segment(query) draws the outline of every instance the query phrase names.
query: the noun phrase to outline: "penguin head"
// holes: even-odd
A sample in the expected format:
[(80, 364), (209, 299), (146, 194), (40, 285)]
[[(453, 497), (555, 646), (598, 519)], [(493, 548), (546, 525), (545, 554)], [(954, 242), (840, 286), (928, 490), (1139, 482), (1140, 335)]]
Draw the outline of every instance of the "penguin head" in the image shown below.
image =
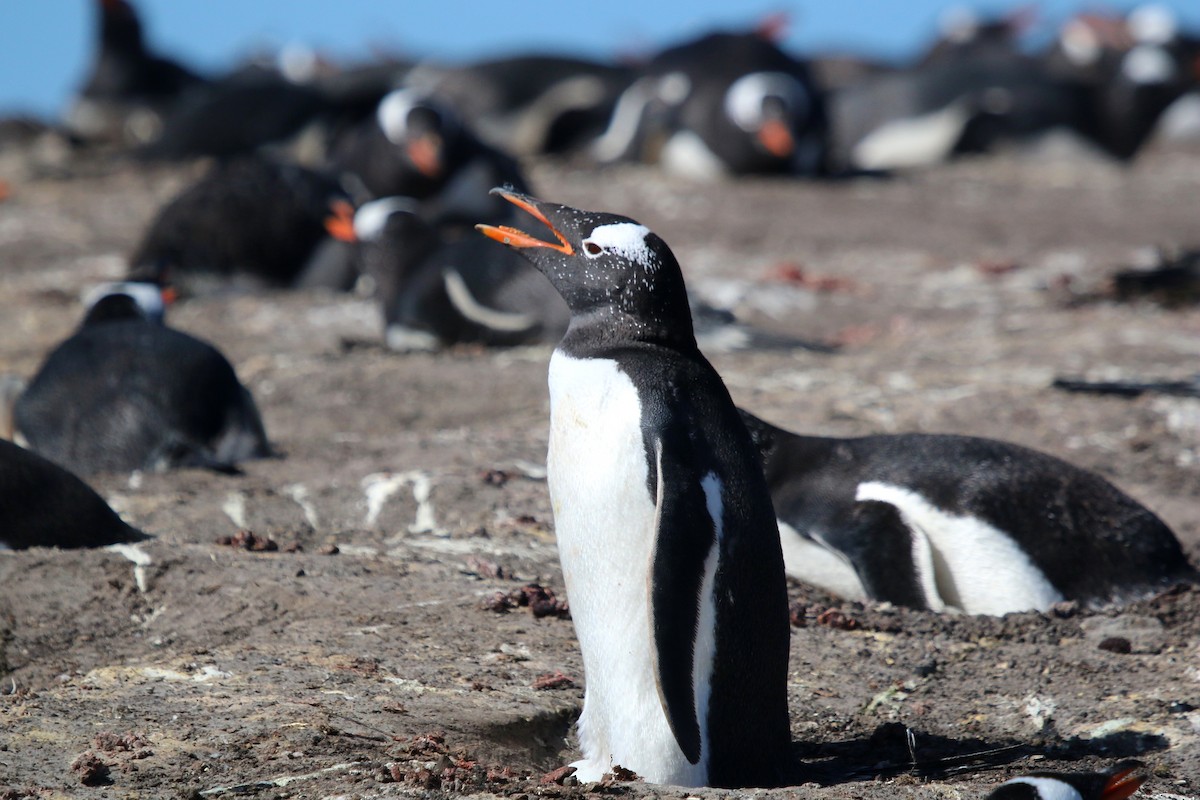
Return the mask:
[(1035, 773), (1007, 781), (988, 795), (987, 800), (1125, 800), (1135, 794), (1147, 777), (1138, 773), (1144, 766), (1141, 762), (1130, 760), (1119, 763), (1109, 770), (1096, 773)]
[(548, 278), (566, 302), (574, 320), (586, 319), (633, 329), (635, 336), (694, 342), (690, 313), (681, 268), (666, 243), (649, 229), (630, 218), (610, 213), (587, 211), (547, 202), (498, 187), (491, 191), (526, 212), (546, 226), (557, 241), (548, 241), (509, 226), (476, 225), (477, 230), (490, 238), (517, 250)]
[(137, 53), (143, 50), (143, 37), (141, 23), (133, 7), (125, 0), (99, 0), (100, 19), (100, 33), (102, 42), (106, 45), (130, 53)]
[(807, 88), (795, 77), (784, 72), (754, 72), (742, 76), (732, 83), (726, 92), (724, 100), (725, 112), (738, 128), (753, 136), (757, 147), (769, 155), (782, 160), (790, 160), (796, 148), (794, 128), (809, 116), (811, 101)]
[(167, 291), (152, 283), (136, 281), (121, 281), (101, 284), (90, 291), (84, 298), (84, 304), (87, 309), (82, 325), (87, 326), (118, 320), (142, 319), (157, 324), (163, 324), (166, 305), (170, 298), (163, 295)]
[(391, 92), (380, 101), (377, 111), (377, 122), (387, 139), (402, 150), (407, 161), (420, 173), (430, 179), (439, 179), (447, 169), (447, 150), (456, 138), (459, 128), (456, 116), (435, 98), (417, 89), (403, 88)]

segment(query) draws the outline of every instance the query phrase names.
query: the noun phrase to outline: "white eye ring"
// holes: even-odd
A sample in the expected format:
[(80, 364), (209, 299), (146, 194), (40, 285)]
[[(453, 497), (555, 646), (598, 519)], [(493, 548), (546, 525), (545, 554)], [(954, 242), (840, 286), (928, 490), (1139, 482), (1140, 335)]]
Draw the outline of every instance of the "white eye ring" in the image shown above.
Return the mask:
[(605, 252), (603, 247), (590, 240), (586, 240), (582, 242), (582, 247), (584, 254), (591, 258), (597, 258)]

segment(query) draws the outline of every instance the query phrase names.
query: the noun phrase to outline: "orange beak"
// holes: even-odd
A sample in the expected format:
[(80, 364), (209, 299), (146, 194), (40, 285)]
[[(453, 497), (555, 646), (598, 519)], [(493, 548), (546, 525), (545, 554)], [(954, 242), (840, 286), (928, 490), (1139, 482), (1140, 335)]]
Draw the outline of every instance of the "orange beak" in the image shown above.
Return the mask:
[(325, 230), (333, 237), (341, 241), (352, 243), (358, 241), (354, 229), (354, 208), (347, 201), (338, 199), (330, 203), (331, 214), (324, 221)]
[(11, 190), (9, 185), (7, 182), (0, 180), (0, 202), (7, 200), (11, 194)]
[(1146, 776), (1136, 775), (1137, 767), (1132, 767), (1113, 774), (1102, 790), (1101, 800), (1125, 800), (1133, 795), (1146, 780)]
[(164, 305), (169, 307), (179, 300), (180, 294), (178, 290), (170, 286), (163, 286), (160, 291), (160, 295)]
[(768, 152), (777, 157), (782, 158), (789, 158), (795, 149), (795, 142), (791, 132), (784, 120), (774, 119), (768, 119), (759, 130), (757, 135), (760, 142)]
[(412, 140), (408, 144), (406, 152), (410, 160), (423, 175), (430, 178), (437, 178), (442, 170), (440, 154), (441, 148), (441, 141), (439, 137), (429, 134)]
[(548, 227), (558, 240), (557, 244), (545, 241), (522, 231), (506, 226), (476, 225), (476, 229), (489, 238), (514, 248), (527, 248), (542, 247), (552, 249), (567, 255), (573, 255), (575, 251), (564, 235), (559, 231), (554, 226), (538, 208), (525, 196), (499, 189), (494, 189), (490, 192), (499, 196), (527, 212)]

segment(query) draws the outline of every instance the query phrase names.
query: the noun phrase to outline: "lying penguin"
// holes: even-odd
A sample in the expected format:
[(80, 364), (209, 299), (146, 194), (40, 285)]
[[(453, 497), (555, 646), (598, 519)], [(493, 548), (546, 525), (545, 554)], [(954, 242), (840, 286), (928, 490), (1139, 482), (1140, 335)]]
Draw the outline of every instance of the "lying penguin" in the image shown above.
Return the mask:
[(1037, 772), (1007, 781), (989, 794), (985, 800), (1125, 800), (1135, 794), (1147, 777), (1136, 773), (1144, 766), (1138, 761), (1124, 761), (1107, 771), (1088, 773)]
[(490, 346), (510, 346), (557, 340), (566, 329), (570, 312), (549, 281), (517, 254), (476, 236), (462, 237), (447, 233), (443, 227), (427, 220), (415, 200), (391, 196), (362, 205), (355, 214), (352, 228), (347, 229), (336, 219), (330, 229), (336, 236), (358, 243), (359, 271), (373, 279), (382, 304), (385, 321), (385, 340), (389, 349), (405, 352), (437, 349), (456, 344), (480, 344)]
[(35, 546), (69, 548), (92, 547), (143, 540), (146, 536), (126, 523), (86, 484), (73, 474), (42, 457), (13, 443), (0, 439), (0, 549), (24, 549)]
[(787, 574), (849, 599), (870, 599), (933, 610), (957, 609), (976, 615), (1047, 609), (1064, 599), (1096, 604), (1129, 599), (1197, 578), (1172, 531), (1154, 514), (1098, 476), (1040, 452), (1003, 442), (966, 436), (921, 434), (880, 435), (845, 439), (796, 435), (769, 424), (742, 410), (742, 418), (759, 449), (779, 520)]
[(14, 405), (15, 438), (54, 462), (80, 474), (194, 466), (234, 473), (240, 460), (269, 456), (271, 451), (256, 405), (227, 360), (212, 345), (162, 325), (163, 303), (157, 286), (129, 282), (100, 286), (79, 330), (52, 351)]
[(786, 586), (774, 513), (755, 449), (721, 380), (696, 345), (681, 268), (663, 239), (626, 217), (561, 206), (511, 192), (493, 190), (549, 228), (551, 242), (510, 227), (478, 226), (482, 233), (523, 253), (553, 284), (571, 310), (571, 325), (550, 360), (549, 375), (551, 410), (548, 478), (563, 574), (584, 662), (586, 689), (578, 730), (584, 758), (574, 764), (579, 780), (596, 781), (619, 764), (652, 783), (736, 787), (781, 785), (790, 744), (786, 690), (789, 647)]
[(213, 164), (210, 170), (160, 209), (130, 259), (129, 277), (135, 281), (152, 281), (188, 292), (233, 286), (253, 288), (320, 287), (345, 290), (353, 286), (356, 279), (349, 249), (327, 235), (326, 219), (349, 206), (349, 198), (338, 181), (328, 175), (288, 161), (253, 154)]

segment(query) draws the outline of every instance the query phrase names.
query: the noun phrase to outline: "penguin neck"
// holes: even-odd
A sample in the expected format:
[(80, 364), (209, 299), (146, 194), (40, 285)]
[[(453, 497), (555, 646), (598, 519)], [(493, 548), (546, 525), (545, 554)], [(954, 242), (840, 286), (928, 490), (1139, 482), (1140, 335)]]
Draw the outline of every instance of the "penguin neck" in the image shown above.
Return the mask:
[(689, 313), (679, 315), (649, 316), (642, 314), (630, 314), (612, 306), (603, 306), (590, 311), (573, 313), (566, 333), (558, 348), (569, 355), (587, 357), (595, 352), (611, 350), (632, 345), (645, 345), (664, 348), (682, 353), (699, 353)]

